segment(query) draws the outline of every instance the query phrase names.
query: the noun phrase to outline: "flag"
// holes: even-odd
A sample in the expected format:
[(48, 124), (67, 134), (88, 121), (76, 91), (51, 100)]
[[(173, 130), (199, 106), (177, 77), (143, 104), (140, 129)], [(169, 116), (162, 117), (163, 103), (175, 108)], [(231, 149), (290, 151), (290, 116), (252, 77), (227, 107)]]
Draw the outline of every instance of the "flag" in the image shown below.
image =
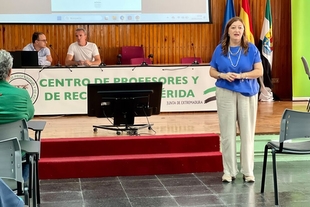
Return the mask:
[(222, 34), (224, 34), (225, 27), (227, 23), (231, 18), (236, 16), (235, 14), (234, 3), (233, 5), (233, 0), (227, 0), (226, 3), (226, 5), (224, 17), (222, 28)]
[(247, 36), (248, 41), (253, 43), (254, 44), (255, 42), (253, 34), (252, 19), (251, 19), (249, 3), (248, 0), (242, 0), (242, 3), (240, 13), (240, 17), (243, 21), (245, 25), (246, 36)]
[(262, 32), (261, 30), (260, 40), (262, 43), (261, 47), (260, 47), (262, 54), (268, 61), (270, 65), (271, 66), (272, 66), (273, 52), (273, 45), (272, 26), (272, 17), (271, 13), (270, 0), (267, 0), (266, 4), (264, 22), (263, 20)]
[(272, 25), (272, 17), (271, 13), (270, 0), (266, 1), (265, 13), (260, 39), (258, 46), (261, 56), (263, 68), (264, 70), (264, 74), (262, 79), (260, 79), (260, 83), (261, 87), (266, 88), (266, 89), (271, 91), (272, 85), (273, 87), (272, 80), (271, 71), (272, 67), (273, 51), (273, 46)]

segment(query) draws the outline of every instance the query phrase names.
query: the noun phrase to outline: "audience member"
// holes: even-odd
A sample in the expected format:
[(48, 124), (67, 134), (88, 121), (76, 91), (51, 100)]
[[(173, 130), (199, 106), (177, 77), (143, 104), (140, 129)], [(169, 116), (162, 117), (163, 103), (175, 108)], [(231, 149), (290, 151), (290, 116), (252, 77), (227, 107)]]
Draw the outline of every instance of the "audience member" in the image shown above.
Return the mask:
[(32, 36), (32, 43), (30, 43), (23, 48), (24, 51), (38, 51), (38, 61), (39, 65), (46, 66), (50, 66), (52, 62), (52, 57), (50, 51), (50, 49), (46, 46), (47, 42), (46, 36), (43, 33), (39, 32), (34, 32)]
[(87, 66), (96, 65), (98, 66), (101, 62), (101, 60), (97, 45), (95, 43), (89, 42), (87, 40), (87, 32), (84, 28), (79, 28), (75, 30), (76, 42), (73, 43), (69, 46), (66, 58), (65, 63), (67, 66), (78, 65), (82, 65)]
[[(15, 87), (9, 83), (10, 77), (12, 71), (13, 59), (10, 53), (4, 50), (0, 50), (0, 124), (11, 123), (19, 120), (24, 119), (28, 121), (34, 117), (34, 107), (32, 103), (31, 99), (27, 90)], [(29, 174), (29, 165), (23, 163), (23, 176), (24, 180), (28, 180)]]
[(9, 52), (4, 50), (0, 50), (0, 124), (8, 123), (23, 119), (29, 120), (33, 118), (34, 114), (34, 107), (30, 98), (29, 94), (27, 90), (18, 88), (13, 86), (8, 82), (12, 71), (13, 59)]

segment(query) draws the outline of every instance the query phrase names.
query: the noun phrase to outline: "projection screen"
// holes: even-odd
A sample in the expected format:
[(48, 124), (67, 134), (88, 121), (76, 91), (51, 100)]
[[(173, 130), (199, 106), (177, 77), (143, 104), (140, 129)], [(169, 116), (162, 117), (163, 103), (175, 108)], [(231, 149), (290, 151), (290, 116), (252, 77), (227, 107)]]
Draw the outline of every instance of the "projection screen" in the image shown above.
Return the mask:
[(57, 24), (68, 23), (72, 24), (77, 23), (147, 23), (188, 23), (192, 22), (201, 23), (211, 23), (210, 0), (197, 0), (193, 1), (189, 0), (158, 0), (154, 1), (150, 0), (38, 0), (17, 0), (13, 1), (7, 1), (0, 6), (0, 23), (51, 23)]

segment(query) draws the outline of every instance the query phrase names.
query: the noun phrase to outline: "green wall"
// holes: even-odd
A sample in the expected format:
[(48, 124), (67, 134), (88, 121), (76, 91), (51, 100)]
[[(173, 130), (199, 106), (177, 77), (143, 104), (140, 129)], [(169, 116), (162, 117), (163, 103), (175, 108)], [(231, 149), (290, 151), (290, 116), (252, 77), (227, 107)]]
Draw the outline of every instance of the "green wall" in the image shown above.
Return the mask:
[[(304, 56), (307, 60), (309, 66), (310, 62), (310, 4), (310, 0), (291, 0), (292, 12), (291, 16), (292, 18), (292, 74), (293, 100), (307, 100), (310, 96), (310, 81), (306, 74), (301, 60), (301, 56)], [(275, 39), (278, 37), (274, 37)]]

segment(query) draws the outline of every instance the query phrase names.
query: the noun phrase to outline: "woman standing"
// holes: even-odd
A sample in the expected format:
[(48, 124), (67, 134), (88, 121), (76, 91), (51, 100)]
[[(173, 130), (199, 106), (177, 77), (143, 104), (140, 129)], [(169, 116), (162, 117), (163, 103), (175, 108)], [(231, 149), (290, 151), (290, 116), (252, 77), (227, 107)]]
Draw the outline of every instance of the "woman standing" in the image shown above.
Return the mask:
[(263, 75), (263, 69), (259, 52), (255, 45), (248, 42), (245, 32), (245, 27), (242, 19), (238, 17), (233, 17), (226, 25), (222, 39), (220, 44), (216, 47), (211, 60), (210, 76), (216, 79), (216, 90), (217, 110), (219, 119), (224, 173), (222, 177), (222, 182), (232, 182), (236, 177), (239, 171), (236, 156), (236, 142), (237, 126), (239, 127), (241, 143), (240, 154), (241, 173), (243, 173), (243, 178), (245, 182), (254, 182), (255, 178), (253, 173), (254, 169), (254, 139), (256, 122), (258, 98), (259, 86), (257, 78)]

